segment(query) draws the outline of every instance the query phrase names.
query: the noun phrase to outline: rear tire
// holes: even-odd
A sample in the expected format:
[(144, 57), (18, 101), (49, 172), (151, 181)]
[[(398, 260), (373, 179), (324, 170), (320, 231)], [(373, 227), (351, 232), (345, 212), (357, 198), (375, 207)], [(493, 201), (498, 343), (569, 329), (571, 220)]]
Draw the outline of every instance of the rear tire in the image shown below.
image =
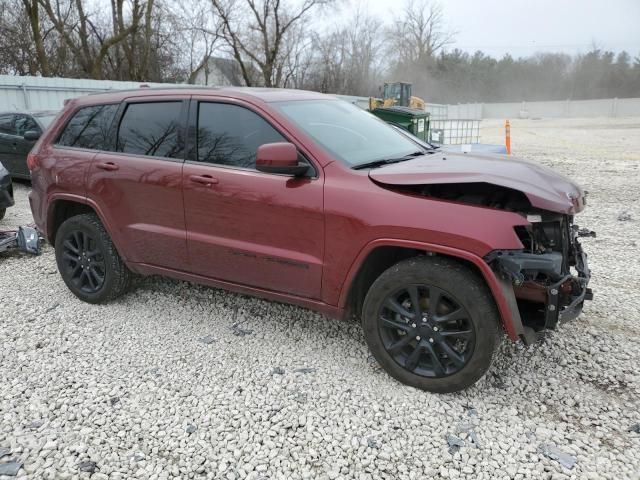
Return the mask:
[(1, 221), (4, 217), (6, 213), (6, 208), (0, 208), (0, 219)]
[(402, 383), (424, 390), (440, 393), (455, 392), (471, 386), (486, 373), (491, 364), (494, 352), (499, 342), (499, 318), (493, 298), (485, 283), (476, 272), (460, 263), (446, 258), (420, 256), (403, 261), (388, 269), (373, 283), (365, 298), (362, 319), (365, 338), (372, 353), (384, 370)]
[(95, 214), (80, 214), (72, 217), (64, 221), (57, 231), (55, 239), (55, 252), (58, 269), (67, 287), (80, 299), (89, 303), (104, 303), (119, 297), (127, 291), (130, 285), (132, 275), (122, 260), (105, 228)]

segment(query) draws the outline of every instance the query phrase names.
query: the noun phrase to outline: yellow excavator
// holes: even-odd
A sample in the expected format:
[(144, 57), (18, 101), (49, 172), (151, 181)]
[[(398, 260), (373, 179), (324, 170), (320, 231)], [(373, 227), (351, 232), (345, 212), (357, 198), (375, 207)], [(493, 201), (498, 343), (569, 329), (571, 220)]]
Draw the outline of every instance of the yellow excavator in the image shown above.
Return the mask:
[(412, 84), (407, 82), (384, 83), (383, 99), (369, 97), (369, 111), (382, 120), (408, 131), (423, 141), (428, 142), (430, 138), (430, 130), (429, 113), (426, 112), (426, 105), (423, 99), (411, 95)]
[(383, 90), (383, 98), (369, 97), (369, 110), (372, 111), (377, 108), (384, 108), (396, 106), (400, 106), (423, 110), (425, 109), (426, 105), (423, 99), (412, 95), (412, 84), (407, 82), (385, 82)]

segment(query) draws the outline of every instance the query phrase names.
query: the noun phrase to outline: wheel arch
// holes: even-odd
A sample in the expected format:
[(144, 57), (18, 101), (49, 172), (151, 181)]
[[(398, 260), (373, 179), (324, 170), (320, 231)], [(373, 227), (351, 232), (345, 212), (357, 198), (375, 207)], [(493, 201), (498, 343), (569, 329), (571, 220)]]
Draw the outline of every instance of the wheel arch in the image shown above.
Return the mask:
[(60, 197), (50, 200), (47, 215), (47, 240), (51, 245), (55, 245), (55, 238), (60, 226), (64, 221), (73, 216), (86, 213), (96, 213), (94, 209), (81, 198), (75, 197)]
[(110, 223), (96, 203), (86, 197), (74, 195), (63, 194), (54, 196), (49, 199), (48, 204), (46, 227), (46, 234), (47, 240), (51, 245), (55, 245), (55, 236), (60, 226), (64, 221), (72, 216), (85, 213), (92, 213), (96, 214), (111, 238), (118, 252), (126, 263), (126, 257), (120, 247), (121, 242), (118, 233), (111, 228)]
[(470, 252), (440, 245), (405, 240), (387, 239), (379, 239), (368, 244), (360, 253), (350, 269), (342, 289), (339, 301), (339, 307), (347, 312), (359, 314), (366, 293), (375, 280), (383, 271), (402, 260), (415, 256), (424, 255), (442, 255), (468, 266), (478, 273), (489, 289), (496, 304), (503, 327), (509, 337), (515, 341), (519, 340), (524, 333), (522, 324), (511, 284), (498, 277), (482, 258)]

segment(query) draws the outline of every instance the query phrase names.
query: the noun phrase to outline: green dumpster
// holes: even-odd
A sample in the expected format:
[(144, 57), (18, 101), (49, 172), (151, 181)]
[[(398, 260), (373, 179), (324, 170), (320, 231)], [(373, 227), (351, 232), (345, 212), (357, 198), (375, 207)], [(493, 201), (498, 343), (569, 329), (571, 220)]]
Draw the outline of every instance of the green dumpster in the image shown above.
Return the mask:
[(370, 112), (386, 122), (396, 125), (407, 130), (414, 135), (424, 141), (428, 141), (429, 123), (429, 113), (424, 111), (407, 107), (398, 106), (384, 107), (376, 108)]

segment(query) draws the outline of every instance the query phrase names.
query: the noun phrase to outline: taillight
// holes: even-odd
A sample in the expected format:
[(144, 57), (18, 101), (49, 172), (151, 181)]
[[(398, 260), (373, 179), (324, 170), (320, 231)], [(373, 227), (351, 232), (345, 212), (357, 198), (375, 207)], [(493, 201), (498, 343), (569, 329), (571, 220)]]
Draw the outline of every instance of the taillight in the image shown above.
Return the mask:
[(32, 171), (36, 170), (39, 166), (39, 159), (37, 155), (32, 153), (29, 153), (27, 157), (27, 166), (30, 171)]

